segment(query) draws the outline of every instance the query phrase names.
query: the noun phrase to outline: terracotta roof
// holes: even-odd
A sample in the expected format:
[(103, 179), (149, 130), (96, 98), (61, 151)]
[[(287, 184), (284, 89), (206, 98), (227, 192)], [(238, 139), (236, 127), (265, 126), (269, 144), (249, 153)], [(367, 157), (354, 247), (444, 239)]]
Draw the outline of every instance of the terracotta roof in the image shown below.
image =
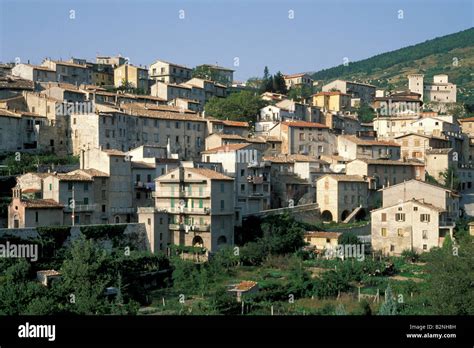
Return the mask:
[(408, 203), (412, 203), (418, 205), (423, 206), (430, 209), (434, 210), (438, 212), (445, 212), (446, 210), (444, 209), (433, 205), (414, 198), (409, 200), (408, 200), (401, 203), (397, 202), (397, 203), (390, 206), (387, 206), (372, 210), (373, 211), (377, 211), (386, 209), (391, 208), (397, 206), (403, 205)]
[(57, 202), (51, 199), (36, 199), (32, 200), (28, 200), (22, 201), (28, 209), (29, 208), (56, 208), (54, 209), (64, 208), (64, 205), (60, 204)]
[(452, 194), (456, 196), (458, 196), (458, 195), (455, 191), (445, 188), (447, 187), (442, 186), (439, 184), (434, 184), (419, 180), (415, 179), (410, 179), (412, 180), (409, 180), (402, 182), (386, 187), (380, 189), (377, 191), (381, 191), (388, 190), (396, 186), (398, 186), (403, 185), (410, 182), (415, 182), (420, 185), (425, 185), (443, 190), (446, 192), (450, 192)]
[(297, 74), (283, 75), (284, 79), (288, 79), (300, 77), (307, 75), (310, 76), (309, 74), (305, 73), (295, 73)]
[(88, 67), (85, 65), (83, 65), (70, 62), (62, 61), (56, 61), (52, 60), (50, 61), (58, 65), (62, 65), (74, 67), (86, 69)]
[(212, 180), (229, 180), (231, 181), (235, 179), (210, 169), (202, 168), (185, 168), (186, 171), (189, 171), (196, 174), (204, 176)]
[(32, 90), (34, 89), (34, 85), (33, 81), (22, 79), (17, 77), (9, 76), (0, 76), (0, 89), (24, 90)]
[(326, 96), (341, 95), (345, 95), (349, 96), (349, 94), (343, 93), (339, 91), (333, 91), (329, 92), (320, 92), (312, 95), (315, 96), (319, 96), (323, 95)]
[(342, 137), (357, 144), (357, 145), (370, 146), (389, 146), (400, 147), (400, 144), (390, 141), (377, 140), (365, 139), (359, 138), (353, 135), (343, 135), (340, 137)]
[(232, 72), (235, 71), (235, 70), (223, 67), (217, 65), (209, 64), (201, 64), (203, 65), (199, 65), (202, 66), (209, 67), (213, 69), (219, 70), (232, 71)]
[(415, 166), (420, 165), (424, 166), (425, 165), (421, 162), (401, 161), (396, 160), (372, 159), (356, 159), (352, 161), (360, 161), (364, 162), (368, 164), (383, 165), (395, 165), (404, 166), (402, 165), (409, 166)]
[(434, 149), (430, 149), (426, 150), (426, 154), (448, 154), (454, 149), (450, 148), (432, 148)]
[(22, 189), (22, 193), (30, 193), (41, 192), (41, 189), (37, 188), (29, 188), (27, 189)]
[(329, 238), (333, 239), (334, 238), (338, 238), (343, 234), (339, 232), (335, 232), (317, 231), (306, 231), (305, 233), (305, 237), (312, 237), (325, 238)]
[(467, 118), (463, 118), (459, 119), (459, 122), (472, 122), (474, 121), (474, 117), (469, 117)]
[(396, 139), (397, 139), (409, 136), (418, 136), (431, 139), (436, 139), (446, 141), (448, 141), (448, 139), (442, 137), (438, 137), (433, 135), (422, 134), (422, 133), (411, 132), (409, 133), (408, 133), (394, 137)]
[(263, 161), (268, 161), (274, 163), (278, 163), (293, 164), (293, 161), (289, 160), (287, 157), (281, 156), (263, 156)]
[(239, 150), (248, 146), (252, 144), (248, 143), (238, 143), (236, 144), (229, 144), (206, 150), (201, 152), (203, 154), (211, 154), (219, 152), (232, 152), (238, 150)]
[(285, 121), (280, 124), (290, 127), (296, 127), (315, 128), (328, 128), (327, 126), (320, 123), (303, 121)]
[(148, 117), (153, 118), (164, 119), (185, 121), (206, 122), (206, 119), (203, 118), (194, 113), (193, 114), (189, 113), (184, 113), (164, 111), (147, 109), (142, 108), (138, 107), (129, 106), (127, 102), (127, 104), (123, 104), (120, 106), (124, 109), (123, 113), (130, 114), (136, 116)]
[(90, 176), (91, 177), (108, 177), (110, 176), (106, 173), (98, 170), (96, 169), (91, 168), (87, 169), (79, 169), (72, 172), (70, 173), (79, 173), (79, 174), (83, 173)]
[(228, 139), (243, 140), (247, 140), (247, 139), (239, 135), (233, 134), (216, 133), (212, 133), (214, 134), (211, 134), (219, 137), (223, 139)]
[[(189, 70), (191, 70), (193, 69), (186, 66), (177, 64), (162, 60), (158, 59), (153, 63), (150, 65), (153, 65), (159, 62), (167, 64), (172, 66)], [(158, 74), (156, 75), (160, 75), (162, 74)]]
[(151, 163), (138, 161), (132, 161), (131, 166), (133, 167), (131, 168), (144, 169), (154, 169), (156, 168), (156, 164), (155, 163)]
[(318, 181), (326, 177), (329, 177), (337, 181), (348, 182), (365, 182), (364, 178), (362, 176), (356, 175), (352, 175), (334, 174), (327, 174), (329, 175), (325, 175), (319, 178)]
[(257, 282), (253, 281), (242, 281), (242, 282), (236, 285), (234, 289), (240, 291), (246, 291), (250, 290), (256, 286), (257, 284)]
[(105, 152), (107, 155), (112, 156), (127, 156), (127, 154), (126, 153), (119, 150), (113, 149), (106, 149), (101, 151)]
[(70, 172), (70, 173), (64, 174), (60, 174), (54, 175), (61, 181), (93, 181), (90, 176), (79, 173)]
[(226, 120), (222, 120), (222, 123), (224, 123), (224, 125), (234, 127), (249, 127), (249, 123), (247, 122), (236, 121)]

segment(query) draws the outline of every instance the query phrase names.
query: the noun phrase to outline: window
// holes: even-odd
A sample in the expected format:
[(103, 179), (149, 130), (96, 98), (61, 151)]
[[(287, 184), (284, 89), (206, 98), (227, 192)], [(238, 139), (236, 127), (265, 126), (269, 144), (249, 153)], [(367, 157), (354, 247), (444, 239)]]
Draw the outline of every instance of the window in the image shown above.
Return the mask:
[(387, 229), (385, 228), (381, 228), (381, 235), (382, 237), (386, 237), (387, 235)]
[(393, 252), (395, 251), (395, 246), (394, 245), (390, 245), (390, 251)]
[(428, 239), (428, 232), (427, 230), (423, 230), (422, 233), (422, 239)]
[(397, 230), (397, 234), (399, 237), (403, 237), (404, 235), (403, 229), (402, 228), (398, 228)]
[(223, 211), (225, 208), (225, 202), (226, 201), (222, 200), (220, 202), (221, 211)]
[(68, 182), (68, 190), (72, 190), (73, 188), (73, 183), (72, 182)]
[(223, 183), (220, 184), (220, 189), (221, 193), (224, 193), (225, 191), (225, 184)]
[(414, 211), (418, 211), (418, 207), (414, 206), (413, 209)]
[(105, 213), (106, 211), (106, 205), (102, 205), (102, 212)]
[(35, 222), (38, 222), (39, 220), (39, 214), (36, 210), (35, 215)]
[(241, 174), (240, 172), (241, 177), (245, 176), (245, 169), (241, 169)]
[(382, 222), (386, 222), (387, 220), (387, 214), (386, 213), (382, 213), (381, 216), (381, 220)]
[(425, 244), (423, 244), (423, 250), (427, 250), (427, 245)]
[(395, 215), (395, 220), (399, 222), (401, 222), (405, 221), (405, 213), (398, 213), (396, 214)]
[(50, 182), (49, 187), (50, 192), (52, 189), (52, 184)]
[(430, 215), (428, 214), (420, 214), (420, 221), (423, 222), (430, 222)]
[(245, 184), (241, 184), (241, 192), (244, 192), (245, 190)]

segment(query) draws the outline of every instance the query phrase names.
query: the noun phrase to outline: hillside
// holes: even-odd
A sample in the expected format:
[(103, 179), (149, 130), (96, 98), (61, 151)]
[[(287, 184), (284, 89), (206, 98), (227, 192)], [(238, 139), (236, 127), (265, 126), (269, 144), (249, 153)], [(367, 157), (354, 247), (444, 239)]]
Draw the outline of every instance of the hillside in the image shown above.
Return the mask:
[[(406, 89), (408, 85), (407, 75), (411, 73), (424, 73), (426, 81), (432, 81), (432, 76), (443, 72), (449, 75), (449, 81), (458, 85), (458, 101), (474, 105), (474, 27), (463, 31), (426, 41), (422, 43), (377, 55), (367, 59), (351, 63), (347, 66), (342, 65), (319, 71), (313, 74), (314, 79), (325, 83), (335, 79), (344, 79), (370, 83), (382, 88), (393, 89)], [(458, 64), (452, 64), (456, 57)]]

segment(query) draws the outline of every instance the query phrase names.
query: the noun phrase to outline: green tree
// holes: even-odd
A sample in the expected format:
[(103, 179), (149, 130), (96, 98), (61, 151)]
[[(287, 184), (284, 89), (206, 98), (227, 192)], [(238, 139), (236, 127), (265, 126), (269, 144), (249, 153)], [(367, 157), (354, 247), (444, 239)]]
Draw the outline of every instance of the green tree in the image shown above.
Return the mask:
[(248, 91), (241, 91), (243, 92), (233, 93), (226, 98), (220, 98), (214, 97), (206, 103), (205, 108), (206, 115), (221, 119), (226, 119), (240, 121), (255, 122), (258, 114), (261, 108), (265, 107), (268, 103), (264, 101), (255, 93)]
[[(225, 85), (229, 85), (229, 81), (226, 79), (214, 69), (213, 70), (210, 66), (206, 66), (200, 65), (202, 66), (195, 67), (192, 72), (192, 77), (195, 78), (199, 78), (209, 80)], [(230, 83), (232, 82), (231, 80)]]
[(338, 239), (338, 244), (341, 245), (357, 245), (362, 244), (362, 243), (356, 235), (349, 233), (343, 233)]
[(434, 313), (438, 315), (474, 315), (474, 271), (474, 245), (472, 235), (461, 239), (458, 245), (454, 246), (451, 240), (447, 241), (443, 247), (432, 250), (427, 256), (427, 271), (429, 275), (427, 282), (427, 295)]
[(356, 112), (361, 123), (362, 122), (372, 122), (375, 116), (375, 112), (368, 104), (364, 103), (361, 102), (359, 106), (356, 108)]
[(289, 91), (288, 92), (288, 98), (291, 99), (298, 101), (303, 101), (310, 97), (313, 93), (313, 89), (311, 87), (304, 85), (306, 86), (303, 86), (291, 87)]
[(108, 257), (107, 252), (103, 249), (99, 248), (92, 240), (87, 240), (82, 238), (75, 241), (74, 242), (70, 251), (70, 256), (65, 260), (61, 269), (62, 277), (61, 284), (65, 295), (68, 299), (67, 304), (68, 311), (80, 314), (106, 314), (110, 312), (110, 305), (106, 301), (104, 294), (107, 286), (111, 283), (111, 278), (106, 269)]
[(458, 190), (460, 182), (458, 176), (457, 168), (451, 165), (445, 171), (440, 173), (439, 175), (443, 182), (443, 185), (447, 188), (454, 190)]
[(272, 88), (275, 93), (285, 94), (286, 95), (288, 91), (287, 90), (286, 84), (282, 73), (279, 70), (273, 77), (273, 86)]

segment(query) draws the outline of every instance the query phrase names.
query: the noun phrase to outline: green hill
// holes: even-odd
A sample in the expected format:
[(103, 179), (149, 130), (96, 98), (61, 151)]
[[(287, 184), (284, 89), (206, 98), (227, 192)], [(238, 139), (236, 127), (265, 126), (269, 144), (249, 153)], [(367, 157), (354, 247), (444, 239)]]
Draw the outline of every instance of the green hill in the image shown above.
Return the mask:
[(432, 81), (433, 75), (444, 73), (449, 75), (449, 81), (457, 84), (458, 92), (458, 101), (474, 105), (474, 27), (463, 31), (430, 40), (414, 45), (377, 55), (370, 58), (350, 63), (346, 66), (341, 65), (313, 73), (313, 79), (326, 83), (335, 79), (341, 79), (369, 83), (385, 89), (404, 89), (408, 87), (407, 75), (413, 73), (425, 73), (425, 81)]

